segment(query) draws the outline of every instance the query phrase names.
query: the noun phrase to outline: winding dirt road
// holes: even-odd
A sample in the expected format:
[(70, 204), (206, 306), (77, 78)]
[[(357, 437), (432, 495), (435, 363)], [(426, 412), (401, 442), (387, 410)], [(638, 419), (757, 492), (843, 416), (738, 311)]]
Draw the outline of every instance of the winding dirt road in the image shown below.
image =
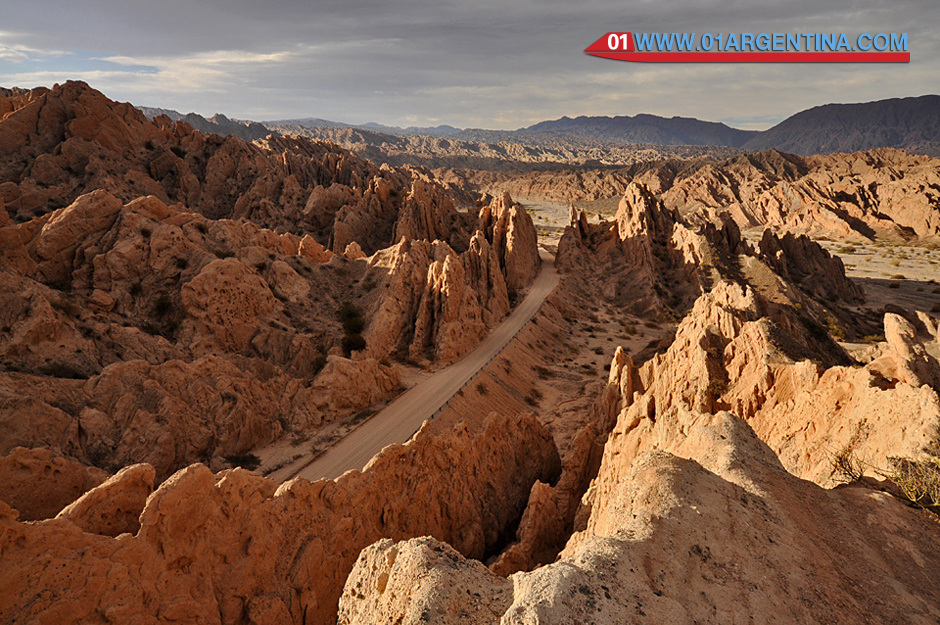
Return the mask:
[(522, 303), (471, 352), (455, 363), (437, 372), (402, 394), (386, 407), (324, 453), (312, 461), (301, 459), (293, 465), (299, 467), (284, 478), (301, 477), (312, 480), (323, 478), (335, 478), (352, 469), (361, 470), (377, 452), (389, 444), (405, 442), (419, 429), (424, 421), (431, 418), (480, 370), (498, 355), (511, 340), (535, 315), (548, 295), (554, 290), (559, 281), (552, 256), (540, 248), (542, 263), (540, 272)]

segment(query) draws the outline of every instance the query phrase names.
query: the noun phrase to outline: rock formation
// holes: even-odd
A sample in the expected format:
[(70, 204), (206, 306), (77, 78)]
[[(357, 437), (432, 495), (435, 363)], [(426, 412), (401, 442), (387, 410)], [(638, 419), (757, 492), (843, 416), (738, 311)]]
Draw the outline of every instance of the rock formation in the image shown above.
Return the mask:
[[(382, 537), (400, 539), (426, 535), (449, 542), (463, 555), (480, 559), (495, 550), (520, 517), (528, 491), (536, 480), (551, 482), (558, 478), (559, 458), (549, 434), (531, 414), (512, 419), (493, 416), (478, 434), (459, 428), (438, 439), (422, 429), (410, 443), (386, 447), (362, 473), (351, 471), (337, 480), (312, 483), (299, 479), (280, 485), (239, 468), (214, 475), (203, 465), (193, 465), (168, 478), (145, 503), (136, 535), (123, 534), (115, 538), (86, 533), (65, 517), (29, 524), (14, 521), (15, 513), (0, 502), (0, 549), (4, 562), (0, 575), (0, 620), (25, 622), (35, 618), (106, 619), (197, 620), (201, 622), (334, 623), (342, 586), (361, 549)], [(135, 488), (121, 475), (100, 488), (109, 493), (105, 499), (92, 490), (83, 522), (93, 521), (92, 509), (116, 507), (122, 491)], [(440, 479), (439, 467), (462, 467), (447, 480)]]
[(407, 350), (408, 357), (417, 360), (437, 358), (441, 364), (448, 364), (456, 360), (481, 340), (485, 333), (505, 316), (509, 309), (507, 287), (495, 251), (479, 231), (472, 239), (468, 250), (460, 256), (443, 241), (413, 241), (403, 238), (397, 245), (377, 253), (370, 261), (370, 265), (387, 271), (388, 279), (382, 296), (371, 314), (373, 320), (366, 333), (367, 346), (375, 357), (383, 358), (399, 350)]
[[(0, 410), (1, 454), (18, 447), (54, 446), (77, 459), (116, 471), (126, 464), (150, 462), (161, 480), (182, 466), (201, 459), (220, 461), (278, 437), (285, 429), (303, 431), (364, 409), (397, 391), (401, 381), (397, 370), (368, 359), (327, 361), (326, 353), (342, 334), (335, 314), (365, 265), (340, 277), (327, 252), (313, 240), (267, 230), (245, 221), (211, 220), (148, 196), (122, 205), (113, 195), (98, 191), (79, 197), (72, 205), (26, 223), (0, 226), (0, 235), (8, 244), (3, 249), (0, 357), (8, 371), (0, 375), (0, 394), (9, 402)], [(49, 517), (81, 492), (62, 500), (50, 491)], [(371, 302), (379, 293), (360, 289), (362, 301)]]
[(129, 465), (98, 486), (88, 491), (57, 514), (56, 518), (70, 521), (87, 533), (104, 535), (114, 537), (124, 533), (135, 534), (140, 528), (139, 517), (152, 490), (155, 473), (154, 468), (147, 464)]
[(490, 242), (505, 274), (507, 287), (514, 291), (528, 286), (538, 273), (540, 262), (538, 251), (537, 235), (531, 218), (522, 206), (513, 202), (507, 192), (488, 206), (482, 208), (479, 216), (480, 222), (479, 227)]
[(31, 449), (16, 447), (5, 456), (0, 457), (0, 499), (18, 512), (18, 517), (22, 522), (53, 517), (84, 493), (97, 486), (107, 479), (108, 474), (104, 471), (55, 454), (48, 448)]
[[(425, 222), (444, 224), (454, 209), (442, 186), (425, 170), (380, 168), (332, 144), (295, 137), (270, 136), (255, 143), (195, 131), (189, 124), (161, 115), (149, 120), (131, 105), (114, 103), (82, 82), (67, 82), (50, 90), (36, 90), (4, 96), (3, 117), (0, 121), (0, 196), (15, 219), (23, 221), (69, 204), (82, 194), (94, 190), (107, 191), (123, 202), (152, 194), (165, 203), (179, 202), (211, 219), (248, 218), (260, 225), (297, 232), (312, 231), (339, 254), (354, 240), (369, 253), (398, 240), (396, 223), (402, 213), (402, 229), (413, 230), (417, 213), (424, 215)], [(445, 233), (441, 230), (421, 230), (422, 237), (435, 238)]]
[(744, 241), (735, 222), (728, 219), (720, 228), (711, 222), (699, 222), (692, 216), (687, 218), (670, 208), (644, 185), (634, 182), (628, 186), (613, 220), (590, 224), (582, 213), (574, 212), (559, 242), (556, 263), (560, 271), (577, 274), (595, 285), (607, 301), (639, 315), (654, 314), (680, 318), (687, 313), (696, 297), (709, 291), (717, 280), (743, 280), (752, 284), (771, 300), (805, 306), (806, 323), (821, 324), (835, 313), (816, 304), (814, 298), (821, 297), (843, 305), (859, 303), (863, 298), (861, 289), (846, 277), (843, 263), (806, 237), (786, 233), (781, 238), (767, 229), (757, 251)]
[[(821, 376), (806, 354), (814, 348), (811, 336), (779, 331), (788, 313), (751, 290), (722, 282), (698, 300), (667, 351), (638, 369), (620, 352), (615, 358), (601, 409), (618, 420), (607, 442), (600, 469), (583, 499), (572, 534), (558, 561), (505, 580), (450, 553), (433, 541), (383, 542), (363, 551), (346, 584), (339, 616), (340, 623), (414, 622), (433, 614), (442, 623), (459, 622), (465, 614), (485, 623), (572, 622), (725, 622), (740, 619), (769, 622), (784, 613), (806, 623), (853, 622), (868, 619), (886, 623), (934, 619), (940, 595), (931, 580), (937, 555), (935, 523), (869, 482), (827, 491), (807, 480), (830, 484), (833, 448), (851, 443), (874, 466), (884, 466), (889, 456), (917, 457), (938, 435), (940, 404), (936, 390), (895, 379), (880, 387), (856, 378), (872, 379), (872, 369), (833, 366)], [(544, 525), (557, 515), (545, 488), (535, 484), (523, 525)], [(910, 361), (919, 357), (911, 334), (899, 330), (904, 346), (891, 349)], [(451, 592), (468, 586), (489, 589), (487, 605), (473, 595)], [(880, 570), (894, 582), (885, 587), (872, 570)], [(416, 595), (387, 591), (415, 587)], [(407, 554), (400, 562), (387, 554)]]

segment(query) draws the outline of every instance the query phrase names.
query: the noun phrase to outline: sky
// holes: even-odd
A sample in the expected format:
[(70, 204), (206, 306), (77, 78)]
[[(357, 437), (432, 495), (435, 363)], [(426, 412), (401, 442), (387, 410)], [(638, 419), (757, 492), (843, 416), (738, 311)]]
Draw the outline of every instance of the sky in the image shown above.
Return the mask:
[[(71, 79), (83, 80), (115, 100), (211, 116), (218, 112), (240, 119), (265, 120), (312, 117), (352, 123), (514, 129), (561, 116), (650, 114), (699, 118), (748, 129), (764, 129), (803, 109), (834, 102), (857, 102), (940, 93), (940, 3), (933, 0), (778, 0), (772, 2), (697, 0), (565, 0), (201, 0), (146, 2), (139, 0), (30, 1), (5, 9), (0, 27), (0, 86), (48, 86)], [(852, 40), (860, 32), (907, 32), (911, 64), (636, 64), (590, 57), (582, 51), (607, 31), (656, 32), (846, 32)]]

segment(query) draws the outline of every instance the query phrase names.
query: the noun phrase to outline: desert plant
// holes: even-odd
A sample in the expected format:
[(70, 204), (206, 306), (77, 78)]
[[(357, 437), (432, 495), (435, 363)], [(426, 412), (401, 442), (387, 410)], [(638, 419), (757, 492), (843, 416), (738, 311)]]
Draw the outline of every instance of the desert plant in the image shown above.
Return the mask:
[(361, 333), (365, 326), (365, 321), (361, 316), (357, 316), (344, 319), (343, 324), (344, 332), (348, 335)]
[(340, 321), (344, 321), (347, 319), (355, 317), (361, 317), (361, 312), (355, 305), (348, 301), (344, 301), (337, 310), (337, 315)]
[(540, 365), (535, 365), (537, 366), (532, 367), (539, 377), (543, 379), (547, 379), (555, 376), (552, 371)]
[(257, 455), (251, 453), (237, 454), (224, 457), (228, 462), (234, 466), (253, 471), (259, 467), (261, 463), (261, 459)]
[(347, 357), (354, 351), (360, 351), (366, 348), (366, 342), (362, 335), (357, 333), (352, 334), (348, 334), (342, 338), (342, 348)]
[(173, 309), (173, 303), (171, 299), (168, 295), (164, 294), (159, 296), (155, 302), (153, 311), (156, 318), (163, 318)]
[(894, 457), (888, 458), (889, 466), (887, 470), (880, 470), (879, 473), (896, 485), (906, 499), (912, 504), (918, 507), (940, 513), (940, 458), (932, 454), (921, 460)]
[(864, 463), (859, 459), (855, 453), (855, 445), (854, 438), (846, 446), (832, 454), (831, 466), (834, 478), (841, 483), (853, 483), (858, 481), (864, 476)]

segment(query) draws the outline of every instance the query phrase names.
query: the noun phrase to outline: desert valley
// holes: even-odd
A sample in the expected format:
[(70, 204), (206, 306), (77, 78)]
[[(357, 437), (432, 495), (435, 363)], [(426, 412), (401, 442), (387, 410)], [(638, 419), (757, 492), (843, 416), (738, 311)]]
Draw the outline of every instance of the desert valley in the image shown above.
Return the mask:
[(0, 623), (513, 624), (938, 623), (940, 618), (940, 154), (937, 96), (804, 111), (761, 134), (683, 118), (566, 118), (514, 131), (366, 128), (309, 120), (250, 123), (119, 104), (83, 82), (0, 92)]

